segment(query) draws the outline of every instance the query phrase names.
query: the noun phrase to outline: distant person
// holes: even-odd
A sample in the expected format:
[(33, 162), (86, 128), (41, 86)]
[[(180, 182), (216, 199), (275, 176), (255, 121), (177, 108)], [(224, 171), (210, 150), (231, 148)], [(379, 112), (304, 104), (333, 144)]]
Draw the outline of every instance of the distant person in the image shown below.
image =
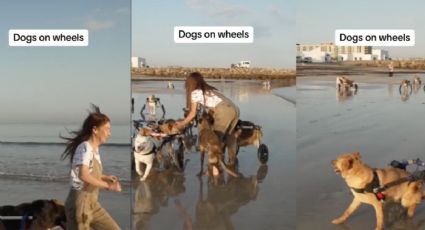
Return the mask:
[(172, 81), (168, 81), (168, 88), (173, 89), (175, 88), (173, 82)]
[(134, 113), (134, 99), (132, 96), (131, 101), (131, 113)]
[(110, 130), (110, 120), (106, 115), (101, 113), (98, 107), (94, 106), (94, 111), (90, 113), (84, 121), (83, 125), (79, 131), (70, 132), (74, 137), (61, 137), (67, 141), (65, 150), (61, 156), (63, 160), (69, 157), (71, 164), (70, 176), (71, 188), (65, 204), (65, 211), (67, 222), (66, 230), (88, 230), (92, 229), (99, 230), (119, 230), (120, 228), (110, 215), (100, 204), (98, 200), (99, 189), (101, 188), (117, 192), (121, 192), (121, 186), (116, 176), (102, 174), (102, 164), (100, 158), (99, 149), (100, 145), (104, 144), (111, 135)]
[(209, 110), (212, 110), (214, 119), (213, 128), (220, 137), (223, 142), (225, 143), (226, 138), (234, 131), (239, 119), (239, 108), (229, 99), (222, 94), (214, 87), (206, 83), (206, 82), (200, 72), (192, 72), (186, 79), (185, 83), (186, 93), (186, 106), (189, 111), (183, 121), (177, 122), (177, 126), (181, 129), (187, 126), (196, 116), (198, 104), (200, 104)]
[(394, 69), (393, 62), (390, 62), (389, 66), (388, 64), (389, 76), (390, 77), (394, 76), (393, 75)]

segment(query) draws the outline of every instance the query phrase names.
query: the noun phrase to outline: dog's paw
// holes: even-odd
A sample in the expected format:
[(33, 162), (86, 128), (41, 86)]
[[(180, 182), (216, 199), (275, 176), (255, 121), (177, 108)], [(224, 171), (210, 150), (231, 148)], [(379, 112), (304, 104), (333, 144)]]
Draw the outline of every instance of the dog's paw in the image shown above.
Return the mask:
[(143, 178), (140, 178), (141, 183), (142, 182), (146, 180), (146, 177), (141, 177)]
[(335, 224), (340, 224), (344, 222), (345, 220), (341, 218), (339, 218), (332, 220), (332, 223)]

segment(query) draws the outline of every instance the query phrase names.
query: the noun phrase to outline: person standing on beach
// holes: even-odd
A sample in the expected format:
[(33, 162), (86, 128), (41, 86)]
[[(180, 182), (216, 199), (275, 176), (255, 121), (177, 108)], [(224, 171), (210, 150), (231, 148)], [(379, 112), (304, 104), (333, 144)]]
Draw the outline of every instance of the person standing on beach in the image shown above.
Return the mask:
[(389, 66), (388, 64), (389, 73), (389, 77), (392, 77), (393, 75), (394, 69), (393, 62), (390, 62)]
[[(199, 104), (203, 106), (208, 110), (212, 110), (213, 111), (212, 115), (214, 119), (213, 128), (223, 142), (228, 146), (235, 147), (236, 141), (235, 137), (232, 134), (239, 120), (239, 108), (229, 99), (222, 94), (214, 87), (206, 83), (201, 73), (197, 72), (193, 72), (187, 77), (185, 82), (186, 94), (186, 106), (189, 111), (183, 120), (177, 122), (177, 128), (182, 129), (185, 127), (196, 117), (197, 109)], [(230, 162), (232, 165), (234, 162)]]
[(117, 192), (121, 192), (121, 186), (116, 176), (102, 174), (102, 166), (99, 153), (99, 149), (100, 145), (104, 144), (110, 136), (110, 120), (106, 115), (101, 113), (98, 107), (93, 106), (95, 111), (90, 113), (84, 122), (82, 128), (78, 131), (70, 132), (74, 137), (60, 137), (67, 140), (65, 151), (61, 154), (62, 161), (69, 156), (71, 164), (70, 177), (71, 188), (65, 203), (66, 225), (66, 230), (88, 230), (92, 229), (99, 230), (121, 230), (118, 225), (98, 201), (99, 188), (101, 188)]

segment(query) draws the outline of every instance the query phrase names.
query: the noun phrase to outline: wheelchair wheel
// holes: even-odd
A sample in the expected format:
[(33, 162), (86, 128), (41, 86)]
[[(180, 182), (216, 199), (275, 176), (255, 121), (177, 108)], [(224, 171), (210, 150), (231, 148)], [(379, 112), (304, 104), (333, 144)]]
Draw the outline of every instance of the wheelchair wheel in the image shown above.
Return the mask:
[(258, 149), (257, 155), (258, 159), (262, 164), (266, 164), (268, 161), (269, 156), (269, 152), (268, 148), (265, 144), (261, 144)]

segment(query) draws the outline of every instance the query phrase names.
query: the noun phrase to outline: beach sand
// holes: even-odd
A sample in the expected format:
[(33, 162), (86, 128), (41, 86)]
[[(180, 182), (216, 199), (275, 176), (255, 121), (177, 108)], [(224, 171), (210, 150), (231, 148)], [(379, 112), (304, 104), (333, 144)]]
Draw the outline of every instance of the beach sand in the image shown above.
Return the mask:
[[(346, 95), (339, 94), (335, 88), (335, 82), (336, 76), (333, 71), (323, 71), (321, 75), (305, 74), (297, 79), (297, 229), (372, 229), (375, 225), (375, 214), (372, 206), (364, 205), (358, 210), (342, 225), (332, 225), (331, 221), (342, 214), (352, 200), (352, 194), (341, 177), (335, 174), (331, 166), (331, 160), (335, 159), (340, 153), (360, 151), (364, 162), (373, 167), (381, 168), (386, 167), (393, 160), (399, 160), (420, 158), (424, 159), (425, 142), (422, 133), (425, 126), (424, 112), (425, 94), (422, 87), (414, 91), (405, 98), (399, 92), (399, 84), (402, 79), (413, 79), (414, 73), (399, 73), (390, 78), (386, 73), (374, 73), (366, 71), (346, 76), (359, 84), (359, 91)], [(419, 205), (415, 216), (412, 220), (407, 218), (403, 209), (399, 206), (390, 204), (386, 210), (386, 226), (390, 229), (404, 229), (415, 230), (424, 229), (425, 211), (425, 204)], [(415, 166), (410, 169), (415, 171)], [(424, 80), (424, 74), (420, 77)]]

